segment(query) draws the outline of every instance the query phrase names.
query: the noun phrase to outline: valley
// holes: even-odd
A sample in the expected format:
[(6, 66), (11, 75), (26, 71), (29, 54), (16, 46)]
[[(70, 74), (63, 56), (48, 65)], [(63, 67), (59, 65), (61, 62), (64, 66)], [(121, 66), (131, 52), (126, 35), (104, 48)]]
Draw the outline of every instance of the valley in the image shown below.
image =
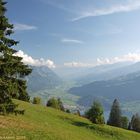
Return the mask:
[[(81, 79), (81, 76), (79, 77), (80, 81), (76, 78), (71, 79), (63, 80), (63, 77), (57, 76), (57, 73), (52, 70), (50, 70), (46, 67), (42, 67), (38, 68), (34, 67), (35, 69), (32, 74), (29, 78), (29, 93), (32, 98), (36, 96), (38, 96), (42, 98), (42, 103), (46, 105), (46, 102), (49, 98), (54, 97), (61, 98), (65, 105), (66, 106), (70, 109), (75, 110), (78, 108), (81, 112), (83, 112), (91, 105), (94, 100), (99, 100), (103, 105), (106, 113), (107, 112), (109, 111), (113, 100), (114, 99), (116, 98), (120, 100), (122, 108), (122, 110), (125, 114), (129, 114), (130, 118), (132, 114), (140, 111), (140, 106), (139, 108), (140, 103), (139, 101), (140, 97), (139, 93), (140, 89), (139, 82), (140, 84), (140, 63), (136, 63), (132, 64), (128, 63), (119, 63), (117, 64), (108, 65), (102, 66), (98, 66), (94, 68), (90, 69), (91, 74), (90, 79), (86, 75), (85, 78)], [(38, 90), (32, 86), (30, 85), (38, 85), (39, 89)], [(87, 80), (89, 84), (81, 84), (87, 82)], [(47, 75), (49, 70), (51, 74)], [(91, 81), (91, 77), (93, 78), (92, 82), (89, 81)], [(36, 79), (38, 80), (32, 80), (32, 78)], [(49, 78), (53, 82), (48, 82), (50, 81)]]

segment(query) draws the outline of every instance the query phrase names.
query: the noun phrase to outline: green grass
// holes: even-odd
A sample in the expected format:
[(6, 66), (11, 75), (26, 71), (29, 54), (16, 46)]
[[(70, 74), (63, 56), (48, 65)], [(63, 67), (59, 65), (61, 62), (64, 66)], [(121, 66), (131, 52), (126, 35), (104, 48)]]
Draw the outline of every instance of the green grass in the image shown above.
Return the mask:
[(16, 116), (14, 115), (4, 116), (0, 116), (0, 139), (1, 140), (1, 138), (7, 136), (7, 137), (24, 136), (23, 139), (32, 140), (140, 140), (140, 134), (134, 132), (105, 125), (97, 125), (93, 124), (86, 119), (75, 115), (69, 114), (50, 108), (38, 105), (35, 105), (27, 103), (21, 101), (13, 100), (17, 103), (20, 104), (18, 108), (25, 109), (26, 109), (25, 115), (20, 115)]

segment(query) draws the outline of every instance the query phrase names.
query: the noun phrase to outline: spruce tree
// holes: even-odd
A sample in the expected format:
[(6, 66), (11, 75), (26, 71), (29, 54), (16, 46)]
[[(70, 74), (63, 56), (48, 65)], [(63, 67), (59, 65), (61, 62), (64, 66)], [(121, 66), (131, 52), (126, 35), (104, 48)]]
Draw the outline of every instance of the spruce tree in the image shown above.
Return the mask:
[(129, 119), (125, 116), (122, 116), (121, 119), (121, 127), (125, 129), (128, 129), (129, 124), (127, 123), (129, 123)]
[(112, 126), (121, 127), (121, 111), (119, 103), (117, 99), (115, 99), (112, 106), (110, 114), (109, 119), (107, 123), (107, 124)]
[(136, 114), (132, 116), (131, 122), (131, 126), (132, 130), (137, 131), (135, 132), (140, 132), (140, 117), (138, 113), (136, 113)]
[(11, 108), (11, 112), (14, 110), (15, 106), (13, 102), (12, 103), (12, 98), (15, 98), (26, 101), (29, 101), (29, 97), (26, 91), (26, 82), (23, 78), (31, 73), (31, 69), (26, 65), (22, 62), (22, 58), (15, 55), (14, 55), (17, 51), (12, 47), (15, 47), (19, 42), (14, 40), (14, 39), (9, 38), (10, 35), (14, 33), (13, 30), (14, 26), (13, 25), (9, 23), (8, 19), (5, 15), (6, 10), (7, 11), (5, 6), (6, 4), (6, 2), (2, 0), (0, 0), (0, 110), (2, 110), (4, 104), (6, 111), (9, 111)]

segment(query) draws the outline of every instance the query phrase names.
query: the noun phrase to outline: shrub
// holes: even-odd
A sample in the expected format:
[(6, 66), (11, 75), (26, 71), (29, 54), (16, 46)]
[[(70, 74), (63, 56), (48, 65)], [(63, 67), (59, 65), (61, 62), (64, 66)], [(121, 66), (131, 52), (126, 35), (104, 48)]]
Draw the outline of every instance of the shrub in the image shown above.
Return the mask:
[(55, 108), (60, 110), (65, 111), (63, 104), (60, 98), (57, 99), (53, 97), (54, 98), (50, 98), (47, 103), (46, 106)]
[(99, 102), (95, 101), (94, 103), (93, 101), (93, 104), (89, 110), (85, 113), (85, 117), (89, 119), (92, 123), (100, 124), (104, 124), (105, 123), (103, 113), (103, 108), (101, 104)]
[(66, 109), (66, 113), (71, 113), (69, 109)]
[(41, 102), (41, 98), (39, 97), (34, 97), (33, 100), (33, 104), (40, 104)]

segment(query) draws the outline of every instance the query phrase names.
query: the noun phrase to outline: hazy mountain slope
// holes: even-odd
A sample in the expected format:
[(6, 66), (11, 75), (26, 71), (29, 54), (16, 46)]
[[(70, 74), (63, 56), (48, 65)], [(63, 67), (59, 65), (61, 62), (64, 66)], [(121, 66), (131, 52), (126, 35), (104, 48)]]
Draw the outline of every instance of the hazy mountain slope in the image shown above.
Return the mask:
[(27, 103), (22, 101), (14, 100), (18, 105), (19, 103), (19, 107), (26, 110), (24, 115), (16, 115), (0, 116), (0, 136), (5, 138), (6, 137), (15, 137), (12, 139), (16, 139), (37, 140), (139, 140), (140, 136), (140, 134), (135, 132), (109, 126), (105, 125), (97, 125), (93, 124), (86, 119), (78, 116), (66, 113), (50, 108), (38, 105), (35, 105)]
[(78, 79), (77, 82), (81, 84), (86, 84), (94, 81), (98, 81), (107, 80), (121, 76), (124, 76), (129, 74), (132, 73), (140, 71), (140, 62), (132, 64), (128, 63), (120, 63), (108, 65), (96, 67), (92, 69), (94, 70), (89, 74)]
[(54, 88), (62, 83), (62, 81), (58, 75), (53, 72), (50, 68), (43, 66), (39, 67), (32, 67), (33, 70), (31, 74), (28, 78), (28, 90), (33, 91), (37, 91), (46, 89), (50, 89)]
[(132, 64), (132, 62), (122, 62), (118, 63), (112, 64), (101, 65), (89, 68), (90, 67), (66, 67), (56, 68), (55, 71), (58, 75), (62, 75), (60, 76), (66, 79), (70, 79), (73, 80), (82, 81), (79, 79), (83, 79), (87, 77), (85, 76), (92, 75), (99, 74), (109, 71), (120, 68), (123, 68), (124, 67)]
[(104, 101), (110, 100), (111, 101), (115, 99), (113, 98), (118, 98), (120, 101), (125, 102), (139, 100), (140, 98), (140, 72), (135, 73), (131, 74), (124, 76), (110, 80), (106, 81), (99, 81), (93, 82), (89, 84), (84, 85), (80, 87), (75, 87), (70, 89), (69, 92), (75, 95), (81, 96), (81, 99), (79, 100), (79, 104), (86, 106), (89, 106), (93, 100), (93, 99), (98, 98), (99, 98)]

